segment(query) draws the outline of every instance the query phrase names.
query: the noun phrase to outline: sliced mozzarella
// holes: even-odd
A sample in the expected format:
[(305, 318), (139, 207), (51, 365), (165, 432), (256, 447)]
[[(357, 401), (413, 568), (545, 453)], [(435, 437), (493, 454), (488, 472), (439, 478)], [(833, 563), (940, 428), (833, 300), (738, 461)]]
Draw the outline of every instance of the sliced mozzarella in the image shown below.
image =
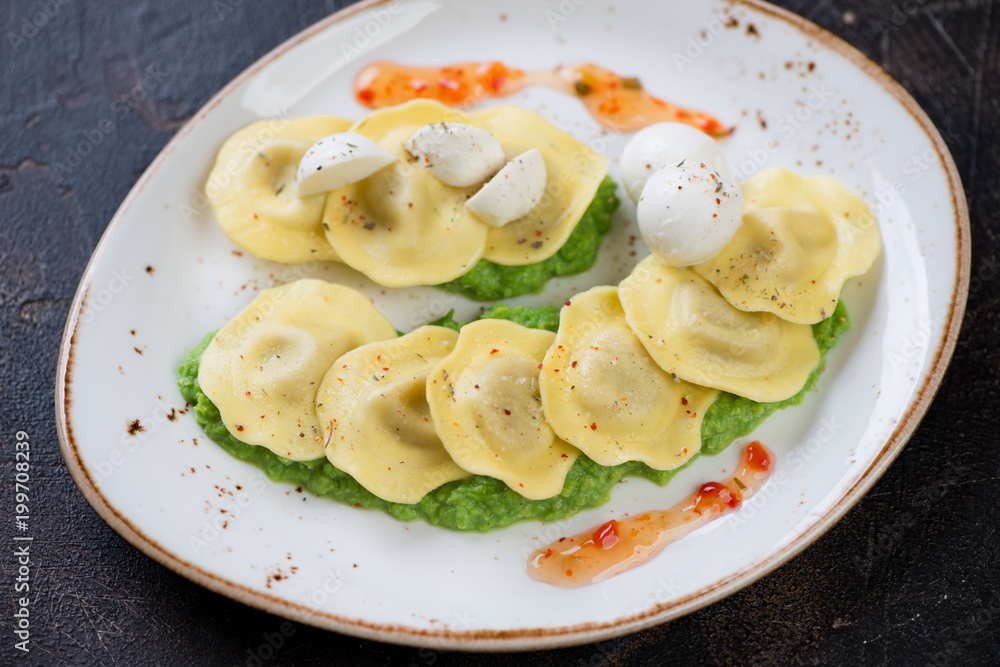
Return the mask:
[(738, 185), (729, 183), (727, 178), (700, 163), (697, 167), (665, 167), (651, 177), (643, 189), (637, 205), (637, 221), (641, 235), (652, 253), (667, 266), (682, 267), (703, 262), (714, 256), (729, 243), (742, 223), (744, 203), (742, 191)]
[(538, 148), (532, 148), (514, 158), (506, 165), (472, 197), (466, 203), (466, 208), (484, 222), (494, 227), (500, 227), (525, 216), (539, 204), (544, 194), (547, 176), (544, 158)]
[(728, 176), (727, 164), (720, 148), (714, 139), (696, 128), (682, 123), (663, 122), (648, 126), (635, 134), (625, 146), (620, 161), (620, 168), (623, 185), (633, 202), (637, 202), (645, 184), (654, 173), (665, 167), (676, 166), (682, 162), (687, 166), (696, 166), (702, 163), (724, 176)]
[(220, 227), (232, 242), (259, 258), (284, 263), (337, 260), (337, 255), (324, 235), (322, 221), (325, 196), (300, 196), (296, 183), (296, 171), (303, 156), (319, 138), (349, 128), (352, 121), (335, 117), (313, 116), (287, 121), (266, 120), (254, 123), (238, 131), (223, 143), (206, 184), (205, 192)]
[(608, 161), (605, 156), (557, 128), (537, 113), (513, 105), (486, 108), (473, 114), (475, 120), (485, 123), (488, 129), (500, 142), (507, 154), (513, 156), (537, 147), (545, 160), (546, 172), (553, 176), (552, 184), (547, 184), (540, 204), (527, 215), (502, 227), (489, 229), (483, 259), (505, 266), (519, 266), (538, 263), (556, 254), (566, 243), (594, 198), (608, 170)]
[(343, 132), (324, 137), (310, 147), (300, 161), (297, 176), (299, 196), (308, 196), (336, 189), (362, 180), (396, 160), (397, 158), (367, 137), (351, 132)]
[(427, 169), (439, 180), (446, 185), (454, 187), (467, 187), (483, 183), (503, 165), (506, 159), (501, 145), (489, 132), (469, 124), (453, 122), (440, 122), (424, 126), (415, 132), (405, 144), (405, 148), (416, 160), (419, 166)]

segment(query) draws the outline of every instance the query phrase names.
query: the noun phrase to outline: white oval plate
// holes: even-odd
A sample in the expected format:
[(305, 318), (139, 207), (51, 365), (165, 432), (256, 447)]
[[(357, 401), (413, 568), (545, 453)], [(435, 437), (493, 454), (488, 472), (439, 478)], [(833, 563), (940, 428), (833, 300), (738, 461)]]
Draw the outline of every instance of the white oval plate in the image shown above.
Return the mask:
[[(355, 6), (287, 41), (230, 84), (180, 131), (142, 177), (111, 222), (81, 281), (62, 344), (56, 395), (60, 438), (70, 472), (92, 506), (121, 536), (167, 567), (219, 593), (282, 616), (353, 635), (399, 643), (476, 650), (544, 648), (606, 639), (666, 621), (727, 596), (779, 566), (820, 536), (870, 488), (902, 448), (929, 405), (951, 355), (965, 306), (970, 253), (967, 209), (956, 169), (940, 136), (910, 97), (881, 70), (843, 42), (791, 14), (757, 2), (513, 2), (502, 3), (414, 0)], [(259, 118), (327, 114), (358, 118), (366, 112), (351, 98), (351, 80), (362, 64), (375, 58), (430, 65), (495, 58), (528, 70), (590, 60), (625, 75), (639, 75), (647, 89), (664, 99), (711, 112), (739, 129), (723, 146), (736, 171), (745, 177), (763, 166), (784, 166), (806, 173), (830, 173), (878, 206), (885, 252), (867, 277), (849, 282), (844, 295), (855, 325), (833, 353), (819, 387), (801, 406), (776, 415), (754, 434), (776, 451), (774, 483), (742, 509), (668, 548), (653, 561), (601, 585), (566, 592), (535, 582), (525, 575), (525, 555), (544, 542), (637, 510), (667, 507), (701, 483), (731, 472), (742, 447), (701, 459), (664, 489), (634, 478), (618, 486), (609, 505), (554, 525), (528, 523), (487, 534), (460, 534), (338, 504), (266, 480), (259, 471), (230, 457), (203, 435), (177, 392), (174, 369), (186, 351), (240, 310), (259, 288), (312, 274), (364, 289), (399, 329), (409, 329), (455, 307), (459, 318), (473, 317), (480, 306), (433, 289), (383, 290), (341, 266), (285, 267), (243, 256), (219, 231), (200, 193), (215, 152), (227, 135)], [(552, 283), (543, 294), (516, 301), (555, 304), (592, 285), (616, 283), (634, 263), (630, 204), (624, 203), (597, 267), (586, 275)], [(626, 137), (603, 133), (575, 99), (551, 91), (533, 88), (509, 101), (537, 110), (612, 157), (612, 176)]]

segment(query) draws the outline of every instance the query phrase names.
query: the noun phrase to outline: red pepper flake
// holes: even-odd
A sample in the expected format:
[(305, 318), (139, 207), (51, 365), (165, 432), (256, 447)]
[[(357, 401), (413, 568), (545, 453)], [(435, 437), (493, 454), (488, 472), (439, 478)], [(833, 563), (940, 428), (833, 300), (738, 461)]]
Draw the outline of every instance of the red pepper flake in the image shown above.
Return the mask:
[(509, 416), (511, 415), (511, 411), (508, 409), (504, 409), (504, 411), (505, 415)]
[(571, 301), (567, 300), (565, 303), (565, 306), (569, 306), (571, 305)]
[(481, 387), (477, 384), (473, 386), (475, 387), (474, 388), (478, 389)]
[(595, 431), (596, 431), (597, 427), (597, 426), (596, 422), (593, 422), (590, 426), (591, 429)]
[(491, 348), (490, 355), (491, 355), (495, 354), (499, 352), (499, 349), (493, 348), (492, 350)]
[(247, 397), (251, 397), (251, 392), (249, 391), (247, 391), (246, 394)]
[(236, 427), (237, 431), (243, 432), (244, 428), (242, 425), (237, 424)]
[(574, 368), (576, 367), (578, 362), (574, 360), (574, 361), (571, 362), (571, 367)]
[(543, 553), (543, 558), (547, 558), (551, 557), (554, 553), (552, 549), (548, 549)]
[(682, 397), (681, 400), (681, 404), (686, 406), (687, 404), (688, 406), (688, 401), (686, 397)]
[(389, 371), (389, 368), (387, 367), (383, 367), (382, 370), (385, 371)]

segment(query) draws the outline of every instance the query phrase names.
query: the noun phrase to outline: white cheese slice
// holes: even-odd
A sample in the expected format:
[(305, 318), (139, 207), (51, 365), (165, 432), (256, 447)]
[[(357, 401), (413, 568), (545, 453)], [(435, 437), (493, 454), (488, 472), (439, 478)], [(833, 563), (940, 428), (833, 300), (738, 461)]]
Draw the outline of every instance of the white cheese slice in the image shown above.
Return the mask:
[(299, 164), (297, 175), (298, 188), (300, 196), (308, 196), (337, 189), (364, 179), (396, 160), (397, 158), (370, 139), (359, 134), (351, 132), (341, 132), (324, 137), (316, 142), (306, 151)]

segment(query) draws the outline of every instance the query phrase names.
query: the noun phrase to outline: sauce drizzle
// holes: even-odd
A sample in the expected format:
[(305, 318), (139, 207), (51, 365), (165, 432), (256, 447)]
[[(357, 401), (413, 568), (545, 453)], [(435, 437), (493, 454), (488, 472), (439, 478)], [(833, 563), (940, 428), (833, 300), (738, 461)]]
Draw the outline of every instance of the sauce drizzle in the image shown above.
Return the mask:
[(579, 98), (594, 118), (607, 128), (619, 132), (634, 132), (656, 122), (679, 122), (691, 125), (714, 137), (727, 136), (731, 131), (709, 114), (684, 108), (655, 97), (644, 90), (638, 78), (622, 76), (591, 63), (558, 67), (552, 70), (528, 71), (509, 67), (500, 61), (459, 63), (440, 67), (415, 67), (379, 60), (359, 71), (354, 83), (354, 94), (359, 103), (370, 108), (378, 108), (400, 104), (418, 98), (433, 99), (452, 107), (469, 107), (488, 99), (509, 96), (529, 86), (538, 85), (549, 87)]
[(563, 588), (574, 588), (601, 582), (650, 560), (665, 547), (712, 521), (739, 507), (743, 500), (760, 490), (769, 478), (773, 459), (771, 452), (757, 440), (745, 448), (735, 474), (724, 482), (707, 482), (688, 497), (667, 510), (652, 511), (622, 520), (611, 520), (594, 530), (588, 530), (574, 536), (562, 538), (532, 553), (527, 564), (528, 574), (536, 580)]

